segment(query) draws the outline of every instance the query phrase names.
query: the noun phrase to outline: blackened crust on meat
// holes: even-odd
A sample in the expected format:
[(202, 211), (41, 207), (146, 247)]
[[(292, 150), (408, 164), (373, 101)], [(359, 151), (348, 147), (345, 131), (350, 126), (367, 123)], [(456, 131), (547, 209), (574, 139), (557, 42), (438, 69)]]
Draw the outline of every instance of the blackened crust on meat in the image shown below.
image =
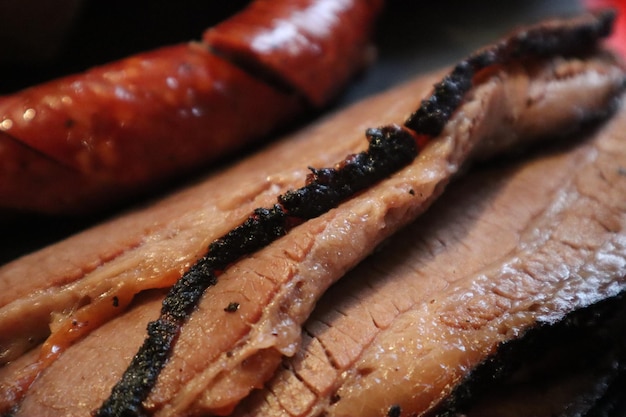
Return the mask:
[(457, 64), (451, 72), (439, 83), (435, 85), (433, 94), (421, 103), (420, 108), (409, 117), (404, 126), (418, 132), (433, 136), (439, 135), (452, 114), (461, 103), (464, 96), (472, 86), (472, 78), (477, 72), (488, 67), (526, 58), (539, 58), (557, 55), (569, 55), (591, 49), (597, 44), (598, 39), (607, 36), (611, 31), (615, 18), (615, 13), (611, 10), (604, 10), (594, 14), (585, 15), (566, 24), (559, 22), (552, 22), (529, 28), (515, 34), (499, 43), (478, 52)]
[(619, 373), (615, 379), (601, 397), (596, 400), (585, 416), (585, 417), (618, 416), (622, 416), (626, 415), (626, 398), (623, 391), (626, 386), (626, 364), (623, 359), (618, 368)]
[(392, 405), (389, 409), (386, 415), (388, 417), (400, 417), (401, 415), (402, 410), (400, 406), (398, 405)]
[[(312, 169), (306, 185), (278, 197), (278, 204), (269, 209), (261, 208), (255, 210), (245, 222), (211, 244), (206, 255), (190, 268), (172, 288), (163, 302), (160, 318), (148, 325), (148, 336), (108, 399), (94, 415), (99, 416), (138, 416), (146, 414), (141, 403), (148, 395), (170, 354), (176, 339), (185, 321), (195, 308), (206, 290), (216, 284), (219, 274), (233, 262), (262, 248), (286, 233), (299, 222), (319, 216), (364, 189), (408, 165), (417, 155), (422, 141), (439, 134), (472, 86), (473, 77), (476, 72), (495, 64), (504, 64), (510, 60), (584, 51), (610, 30), (613, 14), (602, 13), (567, 22), (558, 22), (529, 30), (474, 55), (462, 62), (434, 88), (434, 92), (406, 122), (404, 127), (392, 125), (365, 131), (369, 146), (367, 151), (347, 157), (332, 168)], [(540, 46), (542, 38), (548, 45)]]
[(217, 283), (217, 274), (228, 265), (247, 253), (251, 253), (286, 233), (286, 215), (280, 206), (277, 205), (270, 209), (260, 208), (255, 210), (244, 223), (229, 232), (224, 236), (210, 244), (208, 253), (189, 269), (170, 290), (163, 302), (160, 318), (148, 325), (148, 336), (121, 379), (113, 389), (111, 395), (97, 412), (95, 416), (137, 416), (143, 414), (142, 402), (148, 395), (167, 359), (177, 336), (185, 320), (194, 309), (205, 290)]
[[(456, 387), (452, 394), (437, 408), (427, 415), (431, 417), (454, 417), (479, 415), (472, 412), (474, 403), (483, 400), (493, 402), (493, 397), (498, 395), (490, 391), (495, 387), (502, 388), (510, 378), (516, 381), (528, 375), (540, 375), (526, 384), (537, 382), (536, 378), (548, 379), (546, 367), (559, 375), (568, 374), (606, 374), (605, 388), (594, 393), (589, 392), (586, 399), (576, 412), (571, 401), (566, 402), (570, 412), (566, 415), (584, 415), (588, 416), (613, 415), (624, 415), (606, 413), (614, 408), (623, 406), (623, 381), (625, 380), (626, 340), (624, 336), (626, 305), (626, 292), (587, 307), (571, 312), (560, 321), (553, 324), (541, 324), (529, 330), (519, 339), (508, 341), (500, 346), (497, 353), (475, 368), (465, 381)], [(547, 414), (557, 415), (555, 408), (546, 407), (552, 412)], [(511, 416), (524, 415), (524, 411), (516, 413), (511, 411)], [(620, 402), (614, 394), (615, 390), (619, 391)], [(576, 391), (573, 395), (580, 396), (580, 392)], [(519, 408), (523, 410), (524, 406), (520, 404)]]
[(206, 289), (216, 284), (219, 274), (233, 262), (262, 248), (283, 235), (301, 220), (316, 217), (334, 207), (342, 201), (410, 163), (417, 156), (418, 147), (413, 133), (396, 125), (375, 129), (369, 129), (366, 133), (369, 143), (368, 150), (348, 157), (334, 168), (313, 169), (313, 174), (305, 186), (278, 197), (279, 203), (270, 208), (257, 208), (243, 223), (209, 245), (207, 254), (194, 264), (172, 287), (163, 302), (159, 319), (149, 324), (147, 337), (120, 380), (114, 387), (109, 397), (94, 415), (98, 417), (111, 416), (139, 416), (146, 415), (142, 403), (156, 382), (158, 375), (165, 364), (184, 322), (197, 305)]
[(309, 183), (300, 189), (290, 191), (279, 197), (279, 201), (290, 215), (302, 219), (308, 219), (316, 217), (336, 206), (342, 201), (359, 191), (368, 187), (411, 162), (417, 154), (417, 147), (415, 139), (411, 133), (397, 126), (389, 126), (380, 128), (367, 130), (366, 135), (369, 142), (368, 152), (362, 152), (347, 158), (335, 168), (316, 169), (311, 168), (312, 174), (309, 178)]
[(239, 303), (235, 302), (230, 302), (224, 309), (224, 311), (229, 312), (235, 312), (239, 309), (240, 305)]
[(570, 25), (561, 25), (550, 23), (527, 29), (512, 36), (508, 40), (496, 45), (503, 60), (512, 59), (518, 59), (527, 56), (544, 57), (556, 54), (567, 55), (577, 53), (586, 49), (594, 48), (598, 39), (609, 35), (612, 29), (617, 14), (612, 10), (602, 10), (589, 15), (584, 15), (577, 19), (572, 20)]
[(171, 318), (173, 320), (183, 322), (195, 307), (196, 301), (208, 287), (215, 285), (217, 282), (217, 277), (215, 269), (211, 263), (211, 259), (207, 257), (203, 257), (179, 279), (171, 289), (163, 302), (161, 311), (161, 315)]
[(148, 325), (148, 336), (138, 352), (134, 357), (129, 367), (134, 372), (126, 372), (114, 388), (110, 396), (95, 414), (97, 416), (108, 416), (131, 417), (145, 415), (142, 405), (142, 401), (147, 395), (156, 381), (160, 371), (165, 364), (181, 325), (171, 317), (162, 317)]
[(210, 244), (207, 256), (206, 261), (214, 270), (223, 270), (230, 264), (234, 262), (244, 255), (251, 253), (265, 246), (286, 233), (286, 213), (278, 204), (270, 209), (262, 208), (257, 208), (249, 218), (244, 223), (232, 230), (222, 237)]
[(435, 85), (433, 95), (422, 102), (418, 110), (409, 117), (405, 124), (408, 128), (428, 135), (435, 136), (439, 134), (453, 113), (459, 106), (462, 102), (464, 95), (468, 92), (472, 85), (472, 79), (475, 71), (467, 60), (456, 65), (452, 72), (448, 75), (439, 83)]

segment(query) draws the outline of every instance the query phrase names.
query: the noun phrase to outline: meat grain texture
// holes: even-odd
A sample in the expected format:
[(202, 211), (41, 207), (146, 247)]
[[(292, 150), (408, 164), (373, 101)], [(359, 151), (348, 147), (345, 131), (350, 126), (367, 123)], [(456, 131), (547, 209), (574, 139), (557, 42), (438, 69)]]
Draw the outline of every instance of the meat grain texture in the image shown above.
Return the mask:
[(475, 367), (495, 353), (500, 343), (516, 338), (540, 323), (554, 323), (571, 311), (618, 294), (626, 288), (626, 150), (623, 133), (626, 126), (626, 109), (622, 109), (614, 119), (578, 143), (532, 157), (511, 167), (484, 169), (454, 184), (427, 213), (390, 241), (382, 250), (357, 267), (327, 292), (304, 327), (302, 350), (286, 361), (266, 388), (245, 401), (234, 415), (361, 416), (384, 416), (392, 406), (399, 406), (403, 415), (421, 415), (442, 401)]
[[(361, 306), (363, 312), (343, 315), (344, 307), (321, 309), (318, 314), (342, 312), (344, 322), (324, 318), (310, 320), (301, 346), (301, 327), (326, 289), (389, 237), (424, 211), (472, 155), (485, 156), (502, 148), (560, 134), (604, 113), (624, 81), (622, 69), (609, 55), (601, 54), (584, 59), (562, 58), (497, 68), (475, 87), (439, 137), (432, 141), (411, 165), (331, 211), (292, 230), (288, 236), (231, 266), (205, 295), (180, 333), (171, 356), (143, 407), (156, 415), (228, 414), (252, 390), (263, 386), (286, 356), (295, 358), (269, 384), (236, 412), (254, 415), (291, 414), (384, 415), (390, 406), (426, 408), (446, 395), (446, 387), (461, 380), (467, 370), (494, 350), (498, 341), (515, 336), (538, 319), (555, 319), (566, 310), (618, 291), (623, 273), (623, 217), (619, 200), (609, 196), (605, 212), (613, 214), (600, 224), (590, 211), (563, 212), (562, 226), (549, 233), (560, 209), (573, 209), (576, 204), (568, 204), (566, 181), (572, 174), (555, 168), (555, 175), (544, 178), (543, 169), (527, 171), (538, 187), (518, 187), (532, 197), (501, 203), (514, 213), (479, 222), (483, 202), (496, 197), (483, 190), (470, 193), (471, 204), (461, 201), (449, 207), (462, 212), (432, 232), (441, 236), (400, 243), (412, 256), (397, 250), (360, 274), (362, 283), (377, 281), (374, 288), (395, 287), (393, 298), (366, 285), (363, 293), (384, 298), (358, 303), (366, 297), (350, 287), (345, 309)], [(145, 325), (158, 316), (163, 295), (160, 289), (169, 287), (204, 251), (209, 243), (240, 223), (254, 207), (269, 207), (278, 195), (303, 183), (306, 166), (324, 167), (364, 148), (363, 129), (401, 121), (419, 105), (439, 76), (420, 79), (342, 112), (154, 206), (118, 219), (0, 268), (2, 302), (0, 328), (2, 353), (5, 366), (0, 369), (0, 405), (22, 416), (86, 415), (101, 405), (143, 341)], [(619, 144), (589, 145), (561, 168), (589, 165), (605, 148), (620, 156)], [(613, 267), (606, 279), (582, 280), (581, 253), (599, 269)], [(468, 218), (499, 233), (473, 233), (463, 220)], [(458, 251), (435, 251), (442, 244), (458, 243)], [(597, 192), (614, 181), (600, 181), (587, 192)], [(605, 222), (616, 241), (606, 241)], [(574, 240), (582, 225), (587, 239)], [(525, 272), (521, 284), (514, 279), (515, 271)], [(600, 171), (611, 179), (622, 171)], [(482, 252), (497, 242), (497, 252)], [(583, 190), (583, 184), (574, 183), (573, 191)], [(470, 237), (477, 239), (475, 245), (463, 243)], [(423, 256), (439, 262), (429, 266)], [(390, 385), (376, 384), (383, 377)], [(88, 243), (98, 241), (97, 251)]]

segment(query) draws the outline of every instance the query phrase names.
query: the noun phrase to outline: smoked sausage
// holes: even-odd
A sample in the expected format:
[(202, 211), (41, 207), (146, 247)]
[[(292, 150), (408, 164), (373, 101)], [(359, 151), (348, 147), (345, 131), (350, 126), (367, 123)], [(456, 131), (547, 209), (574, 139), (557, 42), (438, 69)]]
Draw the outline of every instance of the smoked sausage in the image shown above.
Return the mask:
[[(256, 0), (241, 12), (206, 32), (204, 40), (165, 47), (133, 56), (77, 74), (52, 81), (0, 98), (0, 209), (30, 211), (51, 214), (84, 213), (115, 204), (117, 200), (194, 169), (265, 135), (313, 106), (321, 106), (328, 102), (354, 73), (361, 68), (369, 55), (368, 43), (376, 17), (382, 6), (382, 0), (363, 1), (293, 0), (271, 1)], [(271, 38), (269, 48), (257, 48)], [(236, 45), (237, 52), (233, 53), (228, 45)]]

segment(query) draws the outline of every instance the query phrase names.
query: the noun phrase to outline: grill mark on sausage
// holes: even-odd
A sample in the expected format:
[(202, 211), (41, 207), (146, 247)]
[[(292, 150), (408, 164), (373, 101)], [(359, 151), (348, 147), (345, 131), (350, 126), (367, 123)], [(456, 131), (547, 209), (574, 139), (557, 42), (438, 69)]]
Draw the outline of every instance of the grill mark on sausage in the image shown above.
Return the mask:
[(209, 245), (208, 252), (181, 277), (171, 289), (163, 302), (160, 317), (148, 325), (147, 337), (120, 380), (113, 388), (111, 394), (94, 414), (98, 417), (112, 416), (145, 415), (142, 403), (148, 395), (167, 360), (184, 322), (194, 310), (205, 291), (216, 284), (220, 273), (234, 262), (268, 245), (302, 222), (325, 213), (347, 199), (411, 163), (423, 146), (432, 138), (438, 135), (473, 85), (474, 76), (479, 72), (495, 65), (502, 65), (515, 60), (541, 58), (552, 55), (580, 53), (592, 48), (598, 40), (610, 33), (615, 16), (612, 11), (602, 11), (565, 22), (561, 21), (532, 27), (481, 51), (458, 63), (442, 81), (434, 86), (433, 94), (421, 103), (420, 108), (407, 119), (404, 126), (391, 125), (367, 130), (366, 135), (369, 145), (367, 151), (349, 156), (332, 168), (312, 169), (304, 186), (279, 196), (278, 203), (271, 208), (258, 208), (240, 225)]

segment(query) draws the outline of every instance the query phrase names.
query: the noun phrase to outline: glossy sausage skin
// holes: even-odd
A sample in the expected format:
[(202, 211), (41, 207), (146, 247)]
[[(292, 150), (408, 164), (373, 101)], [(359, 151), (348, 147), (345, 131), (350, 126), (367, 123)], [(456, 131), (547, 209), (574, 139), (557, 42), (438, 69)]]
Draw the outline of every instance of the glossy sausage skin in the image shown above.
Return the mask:
[[(166, 48), (130, 58), (78, 75), (57, 80), (2, 99), (0, 109), (4, 134), (0, 138), (4, 145), (3, 159), (13, 162), (7, 142), (21, 142), (26, 148), (19, 149), (24, 162), (11, 170), (2, 162), (7, 173), (0, 181), (0, 190), (12, 191), (14, 195), (1, 195), (2, 205), (21, 209), (42, 210), (51, 212), (80, 209), (82, 204), (107, 203), (112, 194), (100, 192), (116, 187), (122, 193), (190, 168), (238, 146), (250, 136), (262, 134), (302, 109), (296, 96), (280, 93), (196, 44), (185, 44)], [(49, 164), (49, 172), (32, 169)], [(11, 190), (14, 183), (23, 183), (20, 188)], [(63, 171), (67, 175), (57, 176), (57, 171)]]
[(219, 52), (251, 67), (259, 66), (271, 77), (277, 78), (290, 87), (305, 94), (314, 105), (321, 105), (328, 101), (354, 72), (355, 68), (365, 64), (371, 57), (368, 50), (369, 33), (377, 16), (383, 5), (383, 0), (306, 0), (295, 2), (268, 0), (258, 0), (243, 12), (205, 32), (204, 40)]
[[(48, 213), (70, 213), (91, 211), (171, 177), (189, 171), (268, 133), (308, 108), (310, 102), (320, 105), (328, 101), (354, 72), (362, 67), (373, 22), (381, 2), (337, 1), (340, 10), (329, 6), (325, 0), (307, 1), (284, 0), (271, 2), (257, 1), (231, 19), (237, 27), (262, 36), (275, 21), (271, 16), (277, 16), (294, 30), (284, 33), (277, 47), (253, 54), (254, 63), (233, 62), (228, 55), (211, 45), (211, 35), (202, 43), (180, 44), (137, 55), (75, 75), (49, 82), (0, 99), (0, 209), (21, 210)], [(240, 48), (252, 50), (258, 40), (247, 38), (247, 47), (226, 23), (207, 33), (222, 33), (220, 40), (232, 39)], [(319, 83), (313, 79), (293, 84), (290, 80), (301, 67), (325, 76), (329, 82)], [(296, 50), (291, 45), (307, 38), (307, 44)], [(338, 21), (351, 13), (364, 18)], [(356, 46), (343, 55), (346, 40)], [(308, 35), (311, 25), (319, 29), (315, 36)], [(310, 97), (310, 90), (319, 91), (319, 96)], [(323, 53), (327, 60), (316, 59), (318, 53)], [(275, 62), (286, 62), (286, 67), (275, 66)], [(292, 69), (291, 62), (295, 59), (299, 64)]]

